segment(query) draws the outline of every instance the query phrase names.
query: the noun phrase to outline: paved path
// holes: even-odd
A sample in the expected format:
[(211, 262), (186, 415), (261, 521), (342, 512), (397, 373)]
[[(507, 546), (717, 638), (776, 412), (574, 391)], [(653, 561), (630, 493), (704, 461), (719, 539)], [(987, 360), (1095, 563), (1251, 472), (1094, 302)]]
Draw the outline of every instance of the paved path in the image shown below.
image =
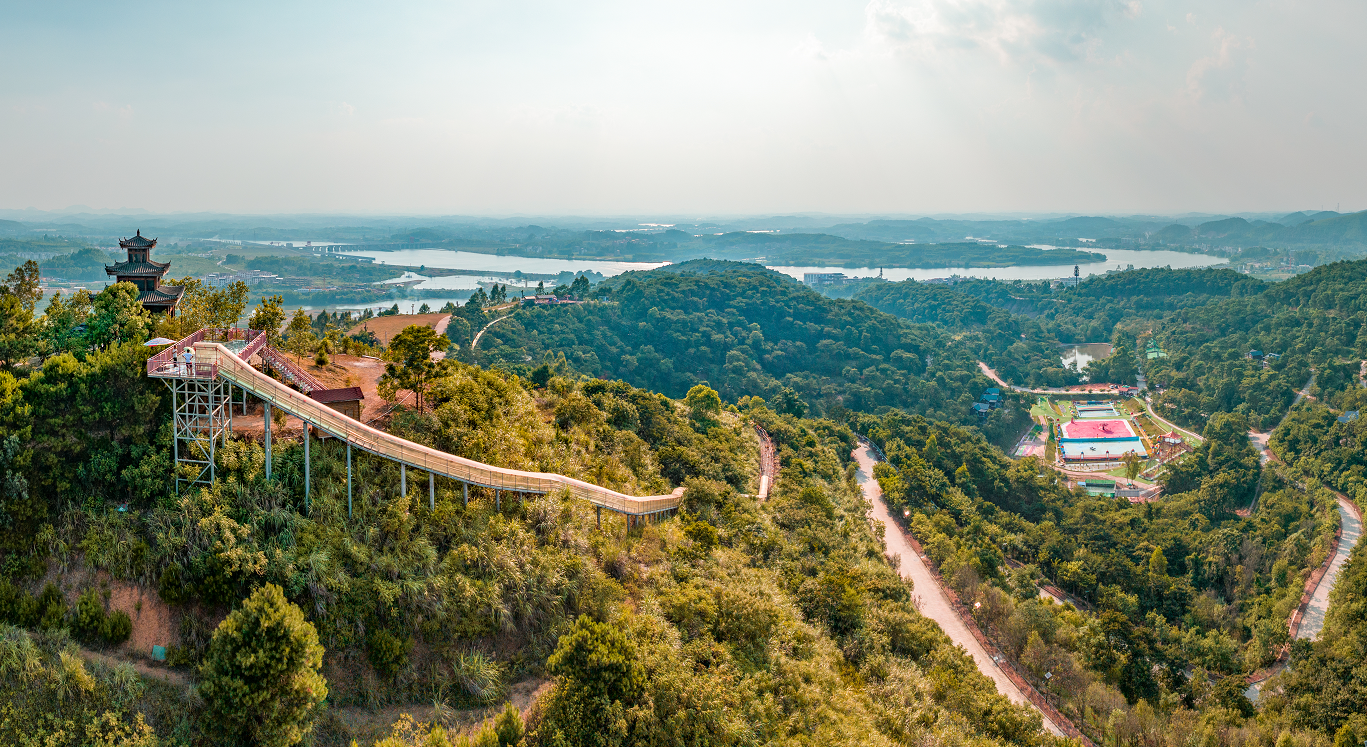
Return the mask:
[(1145, 406), (1147, 414), (1156, 422), (1181, 434), (1191, 437), (1199, 443), (1204, 440), (1203, 437), (1196, 433), (1179, 427), (1167, 420), (1156, 414), (1152, 407), (1152, 403), (1145, 398)]
[[(451, 315), (446, 315), (439, 320), (434, 327), (434, 331), (440, 335), (445, 333), (451, 320)], [(446, 350), (434, 351), (430, 354), (431, 359), (437, 361), (444, 360), (446, 356)]]
[(1362, 518), (1346, 498), (1339, 496), (1338, 502), (1342, 531), (1338, 547), (1325, 575), (1317, 586), (1303, 615), (1296, 638), (1313, 640), (1317, 638), (1322, 630), (1329, 604), (1329, 595), (1343, 567), (1362, 534)]
[[(1030, 701), (996, 663), (970, 631), (955, 611), (944, 591), (937, 583), (925, 561), (912, 547), (899, 525), (891, 519), (877, 482), (872, 476), (872, 467), (876, 460), (869, 447), (861, 445), (853, 452), (859, 468), (857, 477), (865, 496), (873, 506), (873, 517), (885, 526), (886, 553), (900, 556), (899, 571), (903, 577), (912, 579), (921, 614), (935, 621), (954, 643), (964, 648), (972, 657), (980, 670), (994, 681), (999, 692), (1007, 696), (1013, 703), (1030, 705)], [(1041, 712), (1044, 725), (1051, 733), (1062, 736), (1062, 730)]]
[(482, 328), (479, 331), (474, 337), (471, 346), (472, 352), (476, 349), (480, 339), (487, 330), (495, 324), (505, 319), (509, 318), (511, 314), (490, 321)]
[(1001, 386), (1016, 392), (1046, 395), (1051, 394), (1073, 395), (1090, 394), (1107, 394), (1116, 395), (1115, 390), (1101, 385), (1076, 385), (1076, 388), (1071, 388), (1048, 387), (1035, 389), (1013, 385), (1004, 380), (984, 362), (978, 361), (979, 368), (985, 375)]

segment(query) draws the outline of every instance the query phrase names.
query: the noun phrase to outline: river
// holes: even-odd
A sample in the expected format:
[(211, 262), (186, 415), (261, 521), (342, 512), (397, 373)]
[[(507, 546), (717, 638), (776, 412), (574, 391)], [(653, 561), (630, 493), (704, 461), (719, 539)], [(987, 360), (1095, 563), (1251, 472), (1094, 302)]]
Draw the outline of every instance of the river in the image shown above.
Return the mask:
[[(1015, 266), (992, 268), (918, 268), (866, 267), (862, 268), (777, 266), (770, 267), (800, 280), (805, 273), (842, 273), (849, 277), (875, 277), (881, 274), (885, 279), (896, 281), (911, 279), (924, 280), (958, 275), (962, 277), (991, 278), (1002, 280), (1044, 280), (1072, 276), (1074, 264), (1061, 265)], [(1132, 264), (1135, 268), (1168, 267), (1175, 269), (1205, 267), (1228, 263), (1224, 258), (1162, 250), (1150, 251), (1087, 248), (1087, 250), (1106, 254), (1107, 261), (1078, 265), (1080, 277), (1087, 277), (1125, 268)], [(1054, 248), (1039, 244), (1037, 248)]]
[[(605, 276), (613, 276), (627, 271), (652, 269), (668, 263), (553, 259), (434, 249), (414, 249), (387, 252), (377, 251), (342, 252), (347, 256), (372, 258), (376, 263), (455, 269), (504, 274), (520, 271), (525, 273), (552, 274), (566, 272), (595, 271)], [(875, 267), (855, 268), (775, 265), (770, 268), (800, 280), (805, 273), (839, 272), (851, 277), (872, 277), (880, 275), (894, 281), (910, 279), (923, 280), (955, 275), (984, 278), (1035, 280), (1058, 278), (1072, 275), (1074, 265), (1013, 266), (994, 268), (915, 268)], [(1225, 263), (1223, 258), (1169, 251), (1148, 251), (1104, 249), (1108, 261), (1078, 266), (1082, 277), (1100, 274), (1132, 265), (1137, 268), (1168, 266), (1175, 268), (1205, 267)], [(465, 282), (448, 277), (434, 279), (416, 287), (423, 289), (447, 289), (471, 286), (455, 284)]]

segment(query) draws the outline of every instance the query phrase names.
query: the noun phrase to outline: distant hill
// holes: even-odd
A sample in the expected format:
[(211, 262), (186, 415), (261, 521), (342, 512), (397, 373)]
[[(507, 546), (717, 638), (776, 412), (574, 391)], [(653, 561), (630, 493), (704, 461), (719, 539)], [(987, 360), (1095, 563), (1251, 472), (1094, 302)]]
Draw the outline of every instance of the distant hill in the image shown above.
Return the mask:
[(1187, 241), (1193, 237), (1194, 231), (1191, 227), (1179, 224), (1172, 224), (1152, 234), (1151, 239), (1157, 241), (1169, 243)]
[(1103, 217), (1076, 217), (1054, 223), (1045, 224), (1055, 231), (1088, 235), (1104, 234), (1109, 235), (1114, 232), (1125, 230), (1130, 227), (1117, 221)]
[(1245, 236), (1255, 229), (1248, 221), (1242, 218), (1235, 217), (1203, 223), (1196, 227), (1196, 234), (1202, 237), (1214, 237)]
[[(1367, 244), (1367, 211), (1347, 214), (1338, 214), (1328, 211), (1312, 216), (1312, 220), (1283, 231), (1292, 241), (1300, 243), (1360, 243)], [(1324, 218), (1318, 218), (1319, 215), (1328, 215)]]

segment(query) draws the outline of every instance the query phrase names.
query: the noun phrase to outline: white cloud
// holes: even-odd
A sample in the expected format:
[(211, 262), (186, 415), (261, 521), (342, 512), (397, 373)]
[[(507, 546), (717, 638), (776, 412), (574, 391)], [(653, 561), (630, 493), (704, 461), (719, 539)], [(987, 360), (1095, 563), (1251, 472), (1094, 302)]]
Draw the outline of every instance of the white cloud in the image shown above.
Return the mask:
[(866, 8), (867, 34), (876, 42), (898, 50), (933, 55), (987, 50), (1005, 63), (1034, 64), (1043, 62), (1056, 64), (1099, 59), (1106, 32), (1117, 23), (1138, 18), (1142, 13), (1142, 5), (1136, 0), (872, 0)]
[(1250, 52), (1255, 47), (1252, 39), (1239, 37), (1227, 32), (1222, 28), (1217, 28), (1212, 35), (1215, 44), (1213, 53), (1197, 59), (1187, 71), (1187, 95), (1199, 102), (1239, 101), (1245, 89), (1245, 78), (1250, 62)]

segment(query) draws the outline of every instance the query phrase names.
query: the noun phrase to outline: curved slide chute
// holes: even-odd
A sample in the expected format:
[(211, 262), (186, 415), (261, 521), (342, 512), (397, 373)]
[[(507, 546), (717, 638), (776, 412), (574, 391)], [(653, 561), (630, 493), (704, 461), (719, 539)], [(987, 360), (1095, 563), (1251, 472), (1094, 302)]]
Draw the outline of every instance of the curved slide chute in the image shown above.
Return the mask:
[[(222, 378), (265, 402), (354, 447), (408, 466), (469, 484), (500, 490), (542, 494), (563, 490), (595, 506), (631, 516), (648, 516), (678, 509), (684, 488), (676, 489), (672, 494), (640, 497), (627, 495), (577, 479), (557, 474), (515, 470), (482, 463), (427, 447), (371, 427), (280, 383), (256, 369), (222, 343), (203, 340), (205, 330), (148, 361), (148, 375), (159, 378)], [(248, 358), (263, 347), (252, 332), (248, 332), (241, 350)], [(185, 347), (193, 347), (193, 364), (178, 363), (174, 355)]]

